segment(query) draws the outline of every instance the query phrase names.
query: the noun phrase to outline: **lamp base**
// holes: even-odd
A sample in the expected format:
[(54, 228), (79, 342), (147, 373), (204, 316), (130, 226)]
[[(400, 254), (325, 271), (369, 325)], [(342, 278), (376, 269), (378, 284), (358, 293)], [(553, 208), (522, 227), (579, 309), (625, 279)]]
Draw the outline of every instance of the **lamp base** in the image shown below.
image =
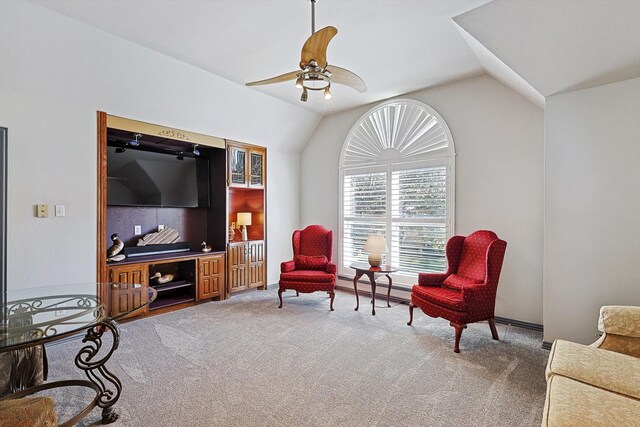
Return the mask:
[(371, 267), (378, 267), (381, 265), (382, 261), (382, 257), (380, 253), (370, 253), (368, 257), (368, 261)]
[(245, 225), (242, 226), (242, 232), (241, 230), (242, 235), (242, 239), (243, 241), (247, 241), (248, 239), (247, 233), (247, 229)]

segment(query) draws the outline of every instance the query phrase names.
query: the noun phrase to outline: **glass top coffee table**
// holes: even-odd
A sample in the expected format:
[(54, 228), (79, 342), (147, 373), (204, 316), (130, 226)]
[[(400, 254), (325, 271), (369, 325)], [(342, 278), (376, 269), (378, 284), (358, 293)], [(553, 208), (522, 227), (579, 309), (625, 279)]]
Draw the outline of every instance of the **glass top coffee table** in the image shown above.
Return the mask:
[[(53, 388), (74, 386), (87, 387), (95, 391), (96, 396), (85, 409), (61, 425), (72, 426), (87, 415), (96, 406), (102, 408), (102, 424), (116, 421), (118, 416), (113, 407), (119, 398), (122, 390), (122, 385), (119, 379), (104, 366), (118, 347), (120, 336), (116, 320), (144, 307), (155, 299), (157, 293), (153, 288), (137, 284), (92, 283), (34, 288), (0, 293), (0, 353), (12, 352), (16, 361), (21, 351), (28, 365), (21, 363), (19, 373), (16, 365), (11, 368), (11, 384), (13, 392), (0, 400), (19, 398)], [(66, 380), (47, 383), (27, 388), (30, 379), (24, 374), (35, 371), (28, 364), (29, 359), (35, 364), (34, 350), (38, 345), (75, 335), (84, 332), (83, 345), (74, 360), (76, 366), (84, 372), (89, 380)], [(129, 298), (129, 309), (112, 317), (107, 312), (107, 305), (102, 296), (110, 296), (114, 290), (118, 292), (119, 298)]]
[(357, 303), (355, 311), (358, 311), (359, 307), (359, 300), (357, 284), (358, 280), (364, 275), (368, 277), (370, 281), (372, 289), (372, 297), (371, 301), (372, 305), (372, 315), (375, 315), (376, 279), (376, 275), (382, 275), (386, 276), (388, 280), (388, 284), (387, 307), (390, 307), (390, 293), (392, 285), (392, 279), (390, 274), (398, 271), (399, 268), (384, 264), (378, 267), (372, 267), (367, 263), (361, 262), (359, 263), (352, 263), (349, 267), (355, 270), (356, 273), (353, 280)]

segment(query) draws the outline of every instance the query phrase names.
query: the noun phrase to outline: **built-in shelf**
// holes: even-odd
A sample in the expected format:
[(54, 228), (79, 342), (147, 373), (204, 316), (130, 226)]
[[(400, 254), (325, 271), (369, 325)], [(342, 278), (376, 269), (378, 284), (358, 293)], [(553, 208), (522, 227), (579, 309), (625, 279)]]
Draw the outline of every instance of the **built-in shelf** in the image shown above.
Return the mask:
[(165, 298), (157, 299), (149, 305), (149, 310), (153, 310), (174, 305), (181, 304), (186, 302), (195, 301), (195, 297), (190, 295), (180, 294), (172, 296)]
[(152, 285), (152, 286), (158, 293), (171, 290), (188, 287), (195, 286), (195, 282), (183, 281), (178, 281), (169, 283), (165, 284), (157, 285)]

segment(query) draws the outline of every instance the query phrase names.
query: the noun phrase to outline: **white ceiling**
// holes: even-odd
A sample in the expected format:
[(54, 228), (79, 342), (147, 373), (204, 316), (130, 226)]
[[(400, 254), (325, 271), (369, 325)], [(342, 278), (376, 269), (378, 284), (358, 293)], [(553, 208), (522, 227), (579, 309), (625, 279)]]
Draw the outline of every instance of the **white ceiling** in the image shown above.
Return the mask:
[(496, 0), (455, 18), (457, 23), (540, 93), (545, 96), (633, 78), (640, 77), (640, 0), (544, 0), (528, 1)]
[[(362, 76), (369, 89), (364, 95), (346, 86), (332, 85), (333, 99), (326, 102), (320, 93), (310, 93), (308, 103), (299, 102), (300, 93), (292, 81), (244, 89), (262, 92), (323, 115), (328, 114), (444, 83), (487, 72), (540, 106), (549, 95), (640, 76), (640, 0), (530, 0), (318, 0), (316, 8), (316, 30), (331, 24), (338, 28), (338, 35), (329, 43), (328, 62), (346, 68)], [(305, 0), (30, 0), (35, 3), (240, 84), (271, 77), (297, 69), (302, 45), (310, 34), (310, 2)]]
[[(309, 0), (201, 0), (96, 0), (90, 1), (68, 0), (31, 0), (35, 3), (210, 72), (239, 84), (267, 78), (297, 69), (302, 45), (311, 33)], [(361, 0), (319, 0), (316, 6), (316, 30), (331, 24), (338, 28), (338, 33), (329, 46), (328, 59), (330, 63), (349, 69), (362, 77), (369, 89), (363, 94), (348, 87), (336, 85), (332, 87), (333, 99), (326, 102), (320, 93), (310, 93), (308, 103), (299, 102), (300, 93), (291, 82), (245, 89), (257, 90), (324, 115), (466, 77), (483, 73), (483, 68), (459, 32), (451, 18), (483, 4), (489, 0), (395, 0), (383, 1)]]

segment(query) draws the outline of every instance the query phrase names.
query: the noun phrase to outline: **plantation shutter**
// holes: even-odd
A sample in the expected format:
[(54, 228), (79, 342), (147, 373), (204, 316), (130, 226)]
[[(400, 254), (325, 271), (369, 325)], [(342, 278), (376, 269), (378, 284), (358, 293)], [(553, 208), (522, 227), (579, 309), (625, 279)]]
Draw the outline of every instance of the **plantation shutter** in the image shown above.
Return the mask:
[(391, 203), (392, 207), (391, 226), (391, 233), (387, 234), (391, 236), (391, 256), (393, 264), (399, 268), (400, 272), (408, 275), (431, 271), (442, 271), (446, 268), (445, 249), (447, 234), (446, 220), (447, 216), (447, 166), (438, 166), (398, 170), (393, 170), (391, 178)]
[(344, 177), (343, 196), (343, 265), (348, 265), (357, 261), (366, 261), (369, 255), (362, 250), (369, 234), (385, 234), (387, 218), (387, 172), (374, 172), (349, 175)]
[(355, 262), (367, 262), (368, 254), (363, 249), (368, 236), (379, 234), (385, 237), (390, 252), (383, 254), (384, 262), (400, 270), (392, 276), (394, 285), (409, 286), (415, 284), (419, 272), (444, 272), (446, 268), (445, 248), (447, 240), (454, 232), (455, 172), (455, 151), (451, 134), (442, 117), (429, 106), (414, 100), (391, 100), (372, 108), (355, 123), (345, 140), (340, 161), (340, 208), (338, 252), (338, 272), (349, 276), (355, 272), (349, 266)]

